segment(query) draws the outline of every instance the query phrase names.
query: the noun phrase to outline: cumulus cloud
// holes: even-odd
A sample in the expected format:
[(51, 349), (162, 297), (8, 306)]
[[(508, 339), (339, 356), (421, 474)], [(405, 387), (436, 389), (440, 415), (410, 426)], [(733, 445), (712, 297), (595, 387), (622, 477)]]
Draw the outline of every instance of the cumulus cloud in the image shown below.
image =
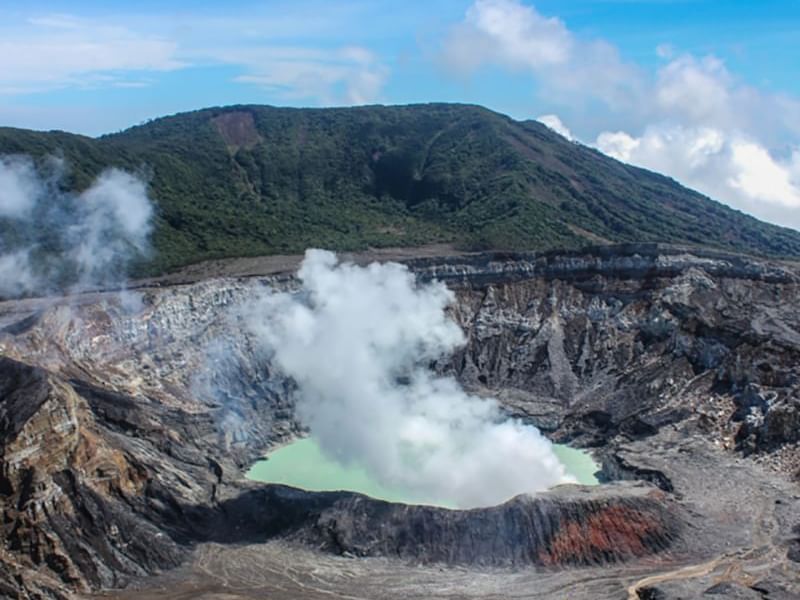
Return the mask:
[(405, 490), (422, 501), (447, 501), (463, 508), (498, 503), (520, 493), (540, 490), (568, 480), (548, 441), (534, 428), (504, 417), (495, 401), (465, 393), (454, 378), (434, 375), (427, 365), (452, 351), (464, 341), (462, 332), (444, 311), (454, 297), (442, 283), (418, 284), (412, 273), (399, 264), (374, 264), (364, 267), (339, 262), (331, 252), (309, 250), (299, 272), (301, 287), (296, 293), (275, 293), (260, 300), (250, 309), (249, 326), (272, 355), (272, 363), (297, 383), (297, 411), (302, 422), (307, 425), (324, 453), (341, 463), (360, 465), (382, 484)]
[(733, 99), (732, 79), (722, 61), (712, 56), (708, 56), (699, 60), (692, 56), (686, 55), (673, 60), (659, 70), (654, 92), (654, 99), (659, 113), (665, 115), (674, 115), (690, 121), (708, 124), (712, 122), (728, 122), (731, 118), (730, 111)]
[[(517, 0), (475, 0), (460, 23), (453, 26), (443, 40), (440, 57), (443, 64), (459, 74), (471, 74), (483, 67), (496, 67), (518, 73), (529, 73), (535, 82), (538, 96), (552, 105), (564, 108), (566, 112), (589, 109), (601, 119), (625, 117), (630, 128), (641, 128), (659, 122), (697, 126), (713, 126), (728, 129), (735, 128), (757, 139), (764, 139), (772, 144), (786, 141), (787, 133), (800, 134), (800, 102), (785, 95), (765, 93), (740, 81), (718, 57), (681, 54), (670, 44), (662, 43), (655, 50), (664, 63), (652, 75), (623, 59), (615, 46), (605, 40), (584, 38), (576, 34), (560, 19), (543, 15), (533, 6)], [(597, 102), (601, 103), (605, 110), (597, 112)]]
[(485, 66), (497, 66), (519, 72), (528, 72), (535, 76), (542, 88), (542, 94), (561, 101), (569, 101), (577, 90), (581, 98), (588, 97), (612, 104), (628, 103), (638, 94), (637, 89), (640, 79), (637, 69), (622, 61), (616, 49), (602, 40), (582, 40), (575, 36), (560, 19), (544, 16), (533, 7), (516, 0), (476, 0), (467, 10), (464, 20), (453, 27), (445, 38), (441, 50), (441, 60), (445, 66), (461, 74), (469, 74)]
[(661, 43), (656, 48), (656, 52), (657, 56), (663, 59), (667, 59), (672, 58), (675, 54), (675, 48), (671, 44), (665, 43)]
[(600, 133), (595, 144), (602, 151), (618, 159), (667, 174), (686, 185), (756, 216), (779, 224), (800, 227), (800, 172), (797, 168), (798, 153), (792, 134), (796, 118), (791, 109), (793, 103), (790, 99), (764, 94), (739, 82), (727, 69), (721, 60), (710, 56), (699, 59), (689, 55), (682, 55), (671, 60), (659, 70), (652, 88), (653, 97), (651, 123), (638, 133), (621, 131)]
[(124, 277), (124, 268), (133, 257), (147, 253), (153, 208), (143, 180), (116, 168), (103, 171), (87, 190), (79, 194), (64, 192), (59, 184), (63, 166), (60, 161), (52, 160), (38, 167), (26, 156), (0, 156), (0, 227), (9, 233), (0, 237), (0, 295), (7, 297), (55, 291), (68, 284), (73, 292), (101, 284), (120, 283)]
[(756, 141), (740, 133), (732, 133), (713, 127), (649, 126), (639, 137), (623, 132), (605, 132), (598, 136), (596, 144), (601, 151), (617, 159), (668, 174), (686, 185), (764, 219), (800, 228), (800, 159), (797, 152), (783, 160), (776, 158), (763, 146)]
[(686, 126), (698, 126), (715, 127), (731, 132), (737, 132), (759, 140), (766, 145), (775, 147), (795, 142), (800, 131), (800, 101), (785, 95), (767, 93), (745, 83), (735, 76), (721, 59), (712, 55), (697, 57), (687, 53), (672, 58), (658, 69), (648, 94), (652, 101), (647, 104), (647, 118), (650, 124), (654, 122), (669, 122)]
[(573, 37), (560, 19), (543, 17), (534, 9), (512, 0), (477, 0), (467, 11), (464, 21), (452, 30), (443, 48), (444, 58), (451, 66), (466, 71), (471, 71), (486, 64), (499, 63), (512, 68), (538, 70), (555, 65), (565, 65), (570, 59), (574, 43)]

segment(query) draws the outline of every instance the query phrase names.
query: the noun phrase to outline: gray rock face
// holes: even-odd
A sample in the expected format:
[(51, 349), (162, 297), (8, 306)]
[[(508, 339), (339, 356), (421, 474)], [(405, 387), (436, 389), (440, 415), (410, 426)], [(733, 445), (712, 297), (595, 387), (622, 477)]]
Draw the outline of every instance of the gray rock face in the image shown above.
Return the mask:
[[(149, 514), (146, 494), (153, 490), (148, 479), (153, 475), (128, 452), (130, 444), (116, 442), (91, 415), (91, 404), (68, 383), (40, 368), (3, 358), (0, 362), (0, 396), (2, 400), (2, 470), (0, 488), (4, 524), (3, 539), (9, 552), (0, 557), (0, 571), (6, 574), (5, 584), (10, 597), (24, 597), (34, 591), (48, 597), (63, 597), (71, 591), (119, 585), (126, 576), (139, 576), (178, 564), (187, 553), (158, 527), (159, 518)], [(118, 494), (125, 498), (124, 502), (112, 500)], [(40, 573), (29, 570), (38, 564)]]
[[(451, 311), (468, 336), (466, 347), (433, 367), (456, 375), (469, 389), (498, 397), (507, 412), (543, 428), (556, 439), (596, 448), (607, 480), (644, 480), (584, 491), (564, 489), (480, 511), (455, 511), (381, 503), (353, 494), (312, 494), (242, 482), (242, 469), (276, 443), (297, 434), (290, 383), (277, 375), (241, 328), (236, 308), (264, 288), (293, 286), (289, 277), (209, 280), (187, 285), (137, 290), (141, 305), (131, 309), (129, 299), (113, 293), (0, 303), (0, 399), (0, 495), (7, 552), (0, 555), (0, 579), (13, 593), (63, 597), (80, 590), (115, 586), (182, 562), (193, 544), (209, 541), (227, 544), (282, 539), (340, 554), (478, 566), (568, 567), (619, 563), (647, 556), (700, 557), (726, 543), (738, 543), (742, 534), (726, 524), (693, 490), (705, 482), (682, 457), (703, 448), (703, 469), (747, 454), (739, 486), (745, 490), (748, 469), (791, 475), (797, 468), (800, 313), (789, 299), (796, 297), (800, 280), (794, 266), (706, 252), (649, 245), (602, 248), (580, 253), (540, 255), (488, 255), (409, 261), (421, 278), (441, 278), (456, 290), (458, 301)], [(794, 551), (790, 541), (770, 535), (762, 543), (787, 558)], [(791, 527), (792, 503), (783, 495), (774, 522)]]
[[(601, 444), (612, 434), (634, 438), (649, 435), (667, 425), (690, 420), (721, 444), (747, 452), (767, 452), (798, 441), (798, 363), (800, 347), (800, 314), (790, 300), (798, 293), (798, 275), (790, 267), (710, 253), (691, 253), (655, 246), (604, 249), (590, 255), (550, 256), (525, 262), (514, 272), (511, 264), (488, 268), (501, 281), (475, 285), (470, 278), (459, 283), (459, 304), (452, 312), (470, 336), (467, 347), (439, 368), (456, 372), (461, 380), (475, 389), (487, 389), (502, 397), (522, 398), (529, 416), (541, 411), (542, 419), (532, 418), (543, 429), (558, 430), (561, 439), (580, 438), (588, 444), (587, 430), (602, 432)], [(457, 281), (456, 273), (470, 274), (476, 267), (452, 262), (445, 266), (430, 266), (425, 271)]]

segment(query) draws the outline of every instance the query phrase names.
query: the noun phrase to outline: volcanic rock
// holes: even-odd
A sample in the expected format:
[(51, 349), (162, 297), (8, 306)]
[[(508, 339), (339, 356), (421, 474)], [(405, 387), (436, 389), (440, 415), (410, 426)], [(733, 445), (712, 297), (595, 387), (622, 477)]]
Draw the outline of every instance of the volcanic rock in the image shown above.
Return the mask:
[[(798, 377), (800, 373), (800, 311), (789, 299), (799, 295), (800, 271), (792, 264), (698, 250), (652, 245), (630, 245), (554, 254), (484, 254), (408, 261), (421, 279), (441, 278), (457, 292), (451, 313), (467, 334), (466, 346), (431, 367), (455, 375), (471, 391), (497, 397), (507, 413), (540, 427), (556, 440), (594, 449), (606, 481), (629, 480), (592, 489), (565, 486), (534, 497), (518, 497), (498, 507), (461, 511), (385, 503), (350, 493), (311, 493), (243, 481), (243, 470), (272, 447), (303, 433), (294, 417), (293, 384), (276, 374), (238, 321), (238, 309), (257, 291), (296, 285), (285, 273), (134, 289), (141, 306), (131, 310), (117, 292), (0, 302), (0, 471), (0, 507), (4, 515), (0, 592), (9, 596), (58, 597), (145, 582), (145, 576), (171, 570), (158, 589), (176, 589), (193, 578), (209, 577), (209, 567), (192, 571), (197, 560), (224, 561), (250, 545), (265, 549), (251, 554), (252, 561), (309, 556), (355, 556), (364, 575), (385, 568), (370, 560), (392, 560), (391, 572), (406, 573), (404, 565), (441, 565), (450, 568), (523, 570), (516, 581), (531, 595), (546, 595), (594, 574), (574, 597), (613, 597), (627, 587), (640, 595), (667, 583), (648, 583), (650, 572), (678, 577), (687, 566), (709, 574), (693, 579), (700, 593), (716, 585), (709, 578), (723, 572), (759, 573), (760, 585), (796, 592), (781, 570), (795, 563), (796, 541), (786, 536), (797, 523), (800, 495), (790, 477), (798, 468)], [(253, 599), (283, 577), (276, 562), (252, 570)], [(467, 591), (457, 570), (431, 576), (431, 589)], [(327, 593), (347, 593), (350, 584), (335, 577), (325, 584)], [(542, 573), (533, 589), (524, 581), (528, 571)], [(318, 572), (302, 585), (323, 585), (326, 575)]]

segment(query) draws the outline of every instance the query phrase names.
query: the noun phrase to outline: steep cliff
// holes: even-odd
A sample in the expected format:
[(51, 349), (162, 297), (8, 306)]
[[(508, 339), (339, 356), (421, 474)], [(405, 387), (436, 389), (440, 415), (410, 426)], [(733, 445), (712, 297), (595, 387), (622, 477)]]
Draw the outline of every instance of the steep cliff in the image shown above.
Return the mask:
[(3, 357), (0, 361), (0, 422), (2, 429), (2, 477), (0, 481), (3, 517), (3, 535), (6, 552), (0, 560), (8, 576), (3, 583), (10, 597), (36, 591), (46, 596), (63, 597), (68, 591), (118, 585), (124, 575), (143, 575), (158, 569), (177, 565), (185, 553), (145, 515), (146, 495), (153, 472), (97, 424), (90, 405), (70, 384), (52, 373)]

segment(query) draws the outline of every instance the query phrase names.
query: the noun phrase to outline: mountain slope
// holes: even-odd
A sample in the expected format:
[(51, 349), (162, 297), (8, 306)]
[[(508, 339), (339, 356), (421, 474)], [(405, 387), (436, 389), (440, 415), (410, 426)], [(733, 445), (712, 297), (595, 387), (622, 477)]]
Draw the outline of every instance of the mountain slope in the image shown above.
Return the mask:
[(158, 204), (154, 242), (156, 253), (143, 271), (156, 272), (212, 257), (299, 252), (309, 245), (348, 249), (445, 241), (472, 248), (534, 249), (571, 248), (592, 243), (655, 241), (713, 246), (746, 253), (777, 256), (800, 256), (800, 232), (769, 225), (719, 204), (660, 175), (620, 163), (587, 147), (569, 142), (535, 121), (519, 122), (477, 106), (434, 104), (406, 106), (329, 109), (295, 109), (252, 106), (213, 108), (168, 117), (97, 139), (56, 132), (43, 133), (0, 128), (0, 152), (63, 156), (70, 172), (65, 184), (81, 190), (107, 165), (142, 171), (151, 180), (151, 194)]

